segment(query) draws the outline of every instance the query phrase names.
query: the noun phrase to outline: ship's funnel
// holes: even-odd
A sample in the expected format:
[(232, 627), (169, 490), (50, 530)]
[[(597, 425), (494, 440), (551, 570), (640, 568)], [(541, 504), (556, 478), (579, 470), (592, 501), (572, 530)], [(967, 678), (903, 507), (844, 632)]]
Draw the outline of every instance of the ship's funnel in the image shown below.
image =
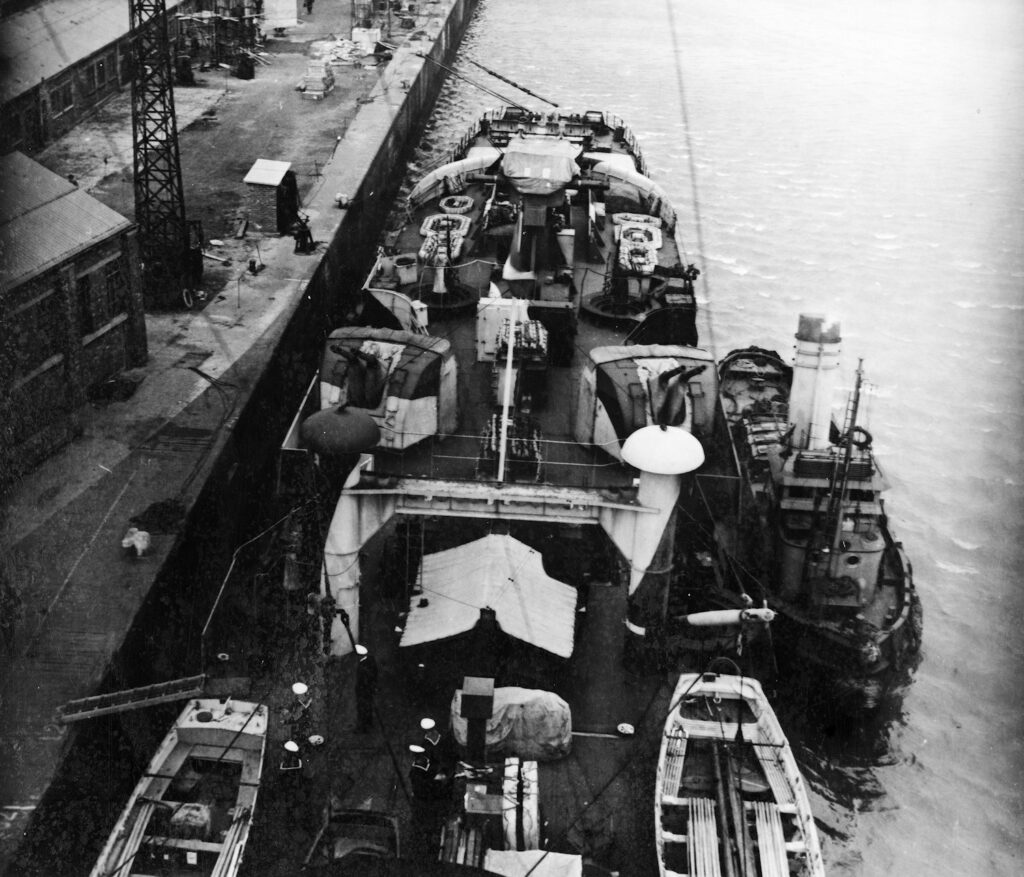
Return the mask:
[(801, 314), (799, 319), (792, 385), (789, 406), (789, 423), (793, 427), (793, 442), (799, 448), (812, 450), (828, 448), (831, 420), (831, 410), (839, 361), (841, 336), (839, 323), (820, 315)]

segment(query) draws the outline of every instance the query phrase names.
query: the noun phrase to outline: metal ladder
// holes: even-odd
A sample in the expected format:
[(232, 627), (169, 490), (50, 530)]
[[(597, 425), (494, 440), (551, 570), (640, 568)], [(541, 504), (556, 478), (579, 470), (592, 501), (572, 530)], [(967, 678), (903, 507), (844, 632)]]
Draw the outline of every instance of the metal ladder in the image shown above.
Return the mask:
[(199, 675), (71, 701), (58, 708), (57, 718), (62, 723), (66, 724), (103, 715), (135, 709), (151, 705), (199, 696), (203, 693), (206, 675)]

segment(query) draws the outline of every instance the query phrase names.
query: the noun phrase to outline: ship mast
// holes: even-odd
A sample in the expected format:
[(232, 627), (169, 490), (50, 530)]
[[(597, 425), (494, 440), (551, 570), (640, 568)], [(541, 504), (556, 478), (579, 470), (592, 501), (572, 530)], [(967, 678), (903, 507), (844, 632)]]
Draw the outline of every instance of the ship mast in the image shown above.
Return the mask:
[[(789, 405), (788, 420), (794, 447), (810, 454), (823, 465), (825, 453), (831, 457), (826, 491), (814, 490), (812, 521), (801, 563), (799, 588), (807, 589), (811, 580), (822, 575), (824, 566), (830, 569), (833, 534), (832, 523), (837, 510), (835, 489), (842, 476), (841, 464), (838, 457), (831, 453), (832, 443), (830, 437), (832, 429), (831, 407), (835, 382), (838, 372), (841, 340), (839, 323), (820, 315), (801, 313), (796, 336), (797, 343)], [(821, 514), (823, 504), (825, 513)]]
[[(863, 374), (862, 367), (863, 360), (859, 359), (857, 367), (855, 385), (845, 432), (842, 440), (845, 445), (842, 464), (839, 471), (840, 475), (838, 490), (835, 476), (832, 480), (826, 519), (831, 536), (831, 553), (833, 558), (838, 557), (842, 533), (842, 508), (848, 482), (854, 444), (853, 435), (856, 428)], [(834, 560), (830, 560), (829, 573), (835, 576)]]

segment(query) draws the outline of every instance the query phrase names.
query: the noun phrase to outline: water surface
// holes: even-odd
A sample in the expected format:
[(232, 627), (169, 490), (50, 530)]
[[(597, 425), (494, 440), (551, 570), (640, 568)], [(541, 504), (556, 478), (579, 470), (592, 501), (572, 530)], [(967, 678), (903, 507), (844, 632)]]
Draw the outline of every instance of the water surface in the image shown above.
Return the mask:
[[(790, 354), (799, 312), (834, 314), (842, 321), (845, 385), (862, 356), (871, 385), (866, 419), (892, 487), (886, 500), (894, 528), (911, 556), (925, 611), (924, 656), (910, 688), (877, 722), (860, 729), (804, 722), (792, 708), (786, 720), (811, 784), (831, 875), (1016, 875), (1024, 868), (1022, 636), (1022, 423), (1024, 336), (1024, 5), (1014, 0), (861, 0), (761, 0), (650, 0), (483, 0), (456, 69), (534, 109), (545, 106), (466, 63), (471, 57), (567, 108), (612, 110), (628, 121), (640, 137), (652, 176), (667, 189), (681, 216), (689, 255), (703, 270), (701, 296), (712, 318), (716, 353), (754, 342)], [(445, 90), (427, 145), (441, 145), (495, 99), (459, 80)]]

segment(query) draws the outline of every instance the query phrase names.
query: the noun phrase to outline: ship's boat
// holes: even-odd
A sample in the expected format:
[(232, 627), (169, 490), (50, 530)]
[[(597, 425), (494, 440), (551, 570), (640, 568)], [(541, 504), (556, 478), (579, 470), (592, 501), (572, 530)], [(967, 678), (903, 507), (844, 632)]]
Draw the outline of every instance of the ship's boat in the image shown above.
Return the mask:
[(732, 351), (719, 364), (719, 387), (732, 461), (740, 476), (738, 503), (716, 521), (729, 550), (757, 570), (771, 607), (779, 612), (777, 645), (802, 665), (823, 671), (843, 708), (852, 713), (873, 708), (907, 668), (920, 648), (922, 609), (913, 584), (912, 569), (901, 544), (892, 535), (881, 494), (889, 486), (872, 448), (872, 437), (857, 421), (862, 404), (861, 371), (841, 425), (832, 419), (833, 382), (839, 363), (840, 327), (817, 316), (800, 316), (794, 368), (772, 351), (754, 347)]
[(660, 877), (770, 877), (823, 877), (825, 872), (819, 841), (804, 781), (776, 716), (756, 679), (734, 675), (706, 673), (679, 676), (663, 731), (655, 782), (655, 835)]
[(239, 872), (248, 839), (263, 768), (268, 712), (264, 705), (233, 700), (195, 699), (188, 703), (161, 744), (135, 788), (91, 872), (90, 877), (126, 877), (160, 874), (194, 874), (206, 877), (235, 877)]

